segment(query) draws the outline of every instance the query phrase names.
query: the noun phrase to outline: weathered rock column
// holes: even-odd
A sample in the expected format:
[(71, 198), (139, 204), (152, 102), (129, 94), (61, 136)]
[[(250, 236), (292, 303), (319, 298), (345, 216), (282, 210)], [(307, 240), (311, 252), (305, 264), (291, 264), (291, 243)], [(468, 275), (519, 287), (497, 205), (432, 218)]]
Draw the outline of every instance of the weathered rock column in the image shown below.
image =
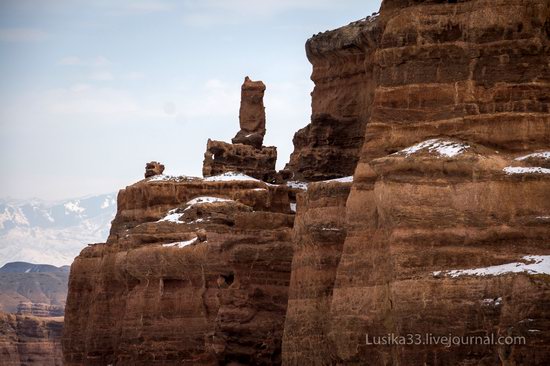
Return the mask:
[(239, 172), (266, 181), (273, 182), (276, 178), (275, 166), (277, 157), (276, 147), (266, 147), (262, 145), (265, 132), (265, 110), (263, 102), (263, 98), (266, 87), (262, 81), (252, 81), (247, 75), (241, 89), (240, 124), (240, 130), (232, 140), (232, 144), (221, 141), (208, 140), (203, 166), (203, 176), (207, 177), (222, 174), (228, 172)]
[(243, 144), (253, 146), (258, 149), (262, 148), (264, 135), (266, 131), (265, 126), (266, 121), (265, 110), (263, 99), (266, 87), (262, 81), (253, 81), (247, 76), (241, 88), (241, 101), (239, 114), (240, 130), (232, 140), (232, 144)]

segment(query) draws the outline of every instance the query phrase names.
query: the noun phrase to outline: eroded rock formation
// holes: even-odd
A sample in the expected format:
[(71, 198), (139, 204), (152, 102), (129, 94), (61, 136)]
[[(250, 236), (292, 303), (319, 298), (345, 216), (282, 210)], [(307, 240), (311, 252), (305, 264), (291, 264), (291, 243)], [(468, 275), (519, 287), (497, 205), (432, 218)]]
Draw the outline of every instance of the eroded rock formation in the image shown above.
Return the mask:
[(232, 140), (233, 144), (241, 144), (250, 145), (258, 149), (262, 147), (266, 130), (265, 126), (266, 122), (265, 110), (263, 102), (264, 93), (266, 88), (265, 84), (261, 81), (252, 81), (247, 75), (241, 89), (241, 102), (239, 114), (240, 130)]
[(277, 152), (276, 147), (262, 147), (259, 149), (249, 145), (240, 144), (230, 144), (225, 142), (212, 140), (208, 139), (207, 150), (204, 156), (203, 171), (203, 176), (208, 177), (230, 172), (240, 172), (255, 178), (265, 181), (272, 181), (276, 178), (276, 173), (275, 169), (277, 157)]
[[(325, 345), (331, 352), (320, 358), (316, 350), (294, 347), (297, 340), (286, 335), (295, 329), (286, 328), (283, 357), (286, 365), (357, 364), (386, 365), (545, 364), (549, 358), (550, 316), (547, 305), (550, 298), (549, 255), (550, 170), (546, 169), (550, 144), (549, 85), (549, 5), (548, 1), (491, 1), (441, 2), (384, 1), (379, 17), (347, 26), (327, 35), (338, 41), (354, 34), (351, 50), (366, 49), (377, 42), (367, 69), (374, 78), (357, 88), (373, 90), (364, 139), (352, 189), (346, 204), (346, 235), (331, 294), (330, 309), (324, 316), (330, 320), (300, 336)], [(513, 345), (368, 345), (365, 336), (408, 336), (412, 334), (443, 336), (523, 336)], [(296, 312), (307, 319), (305, 330), (316, 311), (304, 311), (304, 304), (324, 301), (327, 294), (317, 294), (302, 287), (311, 278), (307, 273), (291, 283), (287, 323)], [(294, 257), (292, 277), (299, 276), (303, 266), (300, 257)], [(307, 301), (292, 301), (297, 296), (314, 298)], [(327, 39), (324, 33), (316, 41)], [(320, 238), (316, 246), (323, 248)]]
[(63, 323), (63, 318), (48, 318), (0, 313), (0, 364), (6, 366), (19, 366), (23, 365), (34, 366), (59, 366), (63, 365), (61, 338)]
[[(282, 185), (264, 183), (274, 171), (275, 156), (264, 154), (258, 137), (230, 144), (209, 140), (204, 167), (205, 179), (157, 176), (137, 183), (121, 191), (109, 241), (86, 248), (72, 265), (64, 338), (64, 353), (66, 364), (125, 364), (384, 365), (546, 365), (550, 355), (550, 150), (550, 4), (547, 0), (447, 1), (384, 0), (380, 14), (311, 38), (306, 47), (314, 82), (312, 123), (294, 136), (295, 150), (286, 169), (293, 180), (320, 181), (309, 185), (292, 181)], [(445, 344), (441, 343), (376, 345), (367, 342), (388, 334), (405, 337), (478, 336), (514, 336), (514, 344)], [(241, 129), (261, 135), (266, 131), (263, 104), (256, 103), (250, 127), (245, 127), (241, 107)], [(265, 88), (258, 84), (249, 93), (260, 101)], [(293, 214), (297, 188), (308, 188), (298, 194), (296, 220)], [(236, 174), (220, 174), (236, 169), (260, 180)]]
[(319, 34), (308, 40), (306, 44), (307, 56), (313, 67), (311, 78), (315, 84), (312, 96), (312, 112), (311, 123), (296, 133), (293, 140), (294, 150), (285, 169), (293, 171), (293, 180), (317, 181), (353, 175), (365, 135), (365, 127), (370, 115), (375, 85), (373, 56), (379, 42), (381, 29), (376, 17), (370, 17), (365, 20), (352, 23), (349, 26)]
[[(182, 177), (174, 178), (160, 176), (139, 182), (121, 191), (118, 197), (118, 211), (107, 243), (88, 246), (72, 264), (63, 343), (66, 365), (103, 364), (149, 365), (156, 364), (212, 365), (219, 364), (246, 364), (267, 365), (280, 363), (282, 336), (292, 255), (291, 234), (293, 223), (289, 200), (289, 189), (284, 186), (274, 186), (235, 173), (203, 179)], [(81, 309), (86, 309), (86, 316), (82, 316)]]
[(328, 181), (309, 184), (306, 191), (298, 196), (293, 242), (294, 251), (288, 303), (284, 332), (283, 364), (296, 365), (307, 363), (314, 365), (331, 364), (335, 361), (333, 343), (328, 339), (329, 329), (329, 315), (336, 273), (346, 236), (345, 217), (346, 203), (351, 187), (351, 182)]
[(277, 155), (276, 147), (263, 147), (263, 139), (266, 131), (265, 126), (265, 111), (263, 100), (266, 85), (261, 81), (251, 81), (247, 75), (242, 86), (241, 92), (240, 121), (240, 130), (232, 140), (232, 144), (208, 139), (207, 149), (204, 155), (203, 168), (203, 176), (207, 177), (230, 172), (239, 172), (267, 182), (273, 182), (280, 179), (275, 170)]
[(157, 175), (161, 175), (164, 172), (165, 166), (159, 162), (153, 161), (146, 164), (144, 177), (147, 178)]

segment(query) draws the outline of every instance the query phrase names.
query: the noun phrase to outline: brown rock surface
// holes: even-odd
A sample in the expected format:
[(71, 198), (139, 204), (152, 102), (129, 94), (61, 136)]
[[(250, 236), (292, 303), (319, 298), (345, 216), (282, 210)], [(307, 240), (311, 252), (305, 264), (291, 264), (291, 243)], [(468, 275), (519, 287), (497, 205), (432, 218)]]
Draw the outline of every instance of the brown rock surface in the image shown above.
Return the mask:
[(373, 56), (378, 45), (381, 28), (377, 17), (369, 17), (364, 20), (352, 23), (345, 27), (319, 34), (308, 40), (306, 44), (307, 56), (313, 67), (311, 78), (315, 85), (312, 95), (312, 115), (310, 124), (296, 133), (293, 140), (294, 150), (285, 169), (292, 171), (296, 180), (317, 181), (353, 175), (364, 139), (366, 123), (370, 115), (375, 83)]
[(165, 166), (159, 162), (153, 161), (146, 164), (145, 172), (144, 177), (147, 178), (157, 175), (160, 175), (164, 172)]
[(239, 172), (264, 181), (272, 181), (276, 175), (275, 169), (277, 157), (277, 151), (276, 147), (262, 147), (258, 149), (248, 145), (240, 144), (231, 144), (220, 141), (211, 140), (209, 139), (207, 145), (207, 150), (204, 156), (203, 169), (203, 176), (208, 177), (230, 172)]
[(2, 313), (0, 311), (0, 364), (6, 366), (36, 365), (37, 366), (59, 366), (63, 364), (62, 361), (61, 336), (63, 324), (63, 318), (42, 318)]
[(334, 361), (334, 345), (329, 338), (329, 315), (336, 272), (346, 235), (345, 220), (345, 204), (350, 191), (351, 183), (329, 182), (310, 183), (306, 192), (298, 195), (297, 209), (293, 239), (294, 251), (287, 312), (285, 322), (283, 344), (283, 364), (292, 365), (310, 364), (315, 365), (331, 365)]
[(247, 76), (241, 88), (241, 102), (239, 114), (240, 130), (232, 140), (233, 144), (242, 144), (254, 146), (258, 149), (262, 147), (266, 130), (265, 126), (266, 122), (265, 109), (263, 99), (266, 87), (262, 81), (253, 81)]
[(188, 178), (169, 178), (144, 180), (121, 191), (118, 197), (118, 211), (107, 243), (88, 246), (72, 264), (63, 343), (66, 365), (94, 364), (145, 365), (164, 364), (193, 365), (244, 364), (268, 365), (280, 363), (282, 335), (292, 254), (291, 231), (293, 220), (290, 209), (288, 188), (268, 185), (258, 180), (242, 180), (226, 176), (206, 179)]
[[(457, 155), (449, 156), (439, 153), (453, 151), (448, 149), (437, 150), (433, 142), (412, 153), (400, 153), (373, 160), (358, 167), (356, 179), (347, 204), (348, 231), (337, 273), (330, 314), (330, 337), (336, 346), (338, 361), (347, 365), (369, 361), (373, 365), (410, 363), (439, 365), (476, 364), (513, 364), (544, 365), (549, 356), (550, 314), (547, 306), (550, 295), (550, 278), (547, 274), (505, 273), (498, 275), (469, 275), (467, 271), (453, 273), (448, 271), (475, 269), (477, 273), (496, 271), (498, 264), (517, 269), (515, 263), (532, 263), (548, 260), (550, 227), (542, 216), (550, 212), (550, 174), (509, 174), (507, 167), (514, 164), (513, 160), (490, 149), (471, 144)], [(389, 334), (407, 336), (411, 334), (442, 336), (524, 336), (526, 345), (458, 345), (378, 346), (366, 345), (366, 334), (372, 337)], [(465, 146), (454, 140), (445, 146)]]
[(18, 305), (17, 310), (17, 315), (28, 315), (38, 317), (62, 317), (64, 314), (64, 306), (39, 303), (22, 302)]
[[(380, 15), (313, 37), (305, 47), (313, 67), (312, 123), (294, 136), (295, 150), (287, 167), (294, 180), (319, 181), (354, 174), (354, 182), (317, 182), (298, 196), (296, 226), (291, 213), (296, 190), (242, 177), (184, 178), (156, 177), (129, 186), (118, 194), (118, 211), (107, 243), (86, 247), (72, 265), (63, 342), (65, 362), (70, 365), (95, 364), (273, 365), (547, 365), (550, 358), (550, 220), (550, 177), (548, 150), (550, 143), (550, 4), (547, 0), (443, 1), (384, 0)], [(258, 148), (258, 136), (250, 136), (250, 142), (233, 144), (209, 141), (205, 157), (205, 177), (234, 170), (266, 181), (272, 178), (271, 155)], [(406, 337), (477, 336), (517, 336), (516, 344), (446, 345), (442, 343), (414, 345), (371, 345), (366, 340), (389, 335)]]
[[(550, 144), (549, 83), (549, 2), (545, 1), (515, 1), (418, 2), (385, 0), (375, 30), (363, 23), (359, 32), (354, 25), (312, 39), (328, 46), (341, 44), (352, 34), (359, 34), (349, 46), (352, 50), (369, 48), (372, 39), (380, 40), (370, 59), (374, 84), (359, 84), (347, 93), (372, 92), (364, 143), (346, 207), (346, 237), (337, 270), (328, 319), (328, 342), (317, 328), (300, 336), (335, 348), (325, 356), (335, 361), (322, 361), (315, 350), (295, 347), (285, 328), (284, 364), (293, 365), (341, 364), (352, 365), (465, 365), (470, 364), (545, 365), (550, 357), (550, 314), (548, 310), (550, 284), (547, 267), (536, 272), (505, 273), (483, 276), (479, 274), (503, 269), (542, 266), (549, 257), (550, 171), (545, 170), (541, 151), (547, 151)], [(525, 337), (525, 345), (472, 345), (367, 346), (365, 336), (388, 335), (431, 334), (438, 336), (508, 335)], [(314, 302), (295, 303), (290, 296), (287, 324), (297, 311), (306, 327), (319, 317), (316, 305), (324, 296), (313, 295)], [(291, 284), (290, 294), (309, 295), (303, 287), (311, 278), (307, 274)], [(299, 261), (293, 261), (293, 276), (303, 270)], [(425, 143), (395, 155), (387, 155), (421, 142)], [(350, 77), (345, 74), (334, 79), (341, 80)]]

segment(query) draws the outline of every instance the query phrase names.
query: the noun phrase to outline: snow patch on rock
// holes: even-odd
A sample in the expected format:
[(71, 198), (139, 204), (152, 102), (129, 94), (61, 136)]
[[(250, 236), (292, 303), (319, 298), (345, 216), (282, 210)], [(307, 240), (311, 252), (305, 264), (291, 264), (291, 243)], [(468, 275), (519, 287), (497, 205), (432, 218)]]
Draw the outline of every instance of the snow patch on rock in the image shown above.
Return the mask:
[(228, 172), (216, 176), (212, 176), (210, 177), (204, 178), (204, 181), (209, 182), (213, 182), (238, 181), (254, 181), (261, 182), (261, 181), (257, 179), (241, 173), (233, 172)]
[(308, 184), (307, 182), (295, 181), (289, 181), (286, 183), (288, 187), (295, 189), (307, 190), (308, 188)]
[(533, 255), (522, 257), (522, 261), (487, 267), (460, 270), (440, 271), (432, 272), (433, 276), (446, 276), (454, 278), (464, 276), (496, 276), (514, 273), (543, 274), (550, 274), (550, 255), (544, 256)]
[(550, 174), (550, 169), (539, 167), (516, 167), (508, 166), (503, 169), (504, 172), (509, 175), (516, 174)]
[(224, 202), (230, 202), (234, 200), (229, 199), (207, 196), (200, 196), (202, 197), (197, 197), (191, 200), (186, 203), (187, 205), (191, 206), (199, 204), (209, 203)]
[(339, 183), (348, 183), (353, 182), (353, 176), (349, 176), (345, 177), (338, 178), (322, 181), (324, 183), (338, 182)]
[(400, 151), (394, 154), (409, 156), (423, 150), (426, 150), (431, 153), (436, 153), (441, 156), (449, 157), (453, 157), (461, 154), (465, 152), (470, 147), (468, 144), (451, 141), (440, 139), (430, 139), (407, 148)]
[(166, 216), (156, 222), (170, 222), (178, 224), (180, 224), (183, 222), (179, 221), (179, 220), (183, 214), (181, 213), (176, 213), (177, 209), (173, 209), (169, 211)]
[(162, 175), (156, 175), (148, 179), (147, 182), (171, 181), (177, 182), (182, 181), (193, 179), (199, 179), (195, 177), (183, 176), (176, 176), (166, 175), (160, 174)]
[(183, 248), (189, 245), (193, 244), (198, 241), (198, 238), (193, 238), (193, 239), (185, 241), (170, 243), (166, 244), (162, 244), (163, 247), (172, 247)]
[(545, 159), (550, 160), (550, 151), (545, 151), (541, 152), (533, 153), (527, 155), (516, 158), (515, 160), (520, 161), (526, 160), (530, 158), (534, 158)]

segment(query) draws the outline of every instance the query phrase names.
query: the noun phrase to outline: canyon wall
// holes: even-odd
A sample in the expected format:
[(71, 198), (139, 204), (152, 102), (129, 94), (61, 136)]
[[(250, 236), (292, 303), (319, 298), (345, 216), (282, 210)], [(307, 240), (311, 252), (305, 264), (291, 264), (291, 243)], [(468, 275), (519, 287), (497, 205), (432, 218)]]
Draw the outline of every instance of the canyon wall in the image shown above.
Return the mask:
[(338, 30), (321, 33), (306, 42), (306, 53), (313, 67), (311, 78), (315, 85), (312, 95), (312, 110), (311, 123), (296, 133), (293, 139), (294, 150), (285, 169), (293, 172), (293, 180), (318, 181), (353, 175), (364, 138), (366, 123), (370, 115), (374, 89), (372, 59), (378, 44), (381, 31), (376, 15), (365, 20), (356, 22)]
[[(306, 44), (307, 55), (313, 66), (312, 123), (294, 135), (295, 150), (283, 173), (274, 173), (275, 154), (260, 154), (265, 130), (261, 87), (254, 92), (257, 132), (242, 126), (233, 144), (209, 142), (205, 156), (204, 179), (155, 175), (123, 189), (118, 196), (118, 211), (107, 243), (91, 245), (72, 263), (63, 345), (66, 365), (140, 365), (163, 364), (211, 365), (546, 365), (550, 357), (550, 68), (550, 2), (546, 0), (449, 1), (385, 0), (379, 14), (313, 37)], [(513, 336), (516, 343), (464, 345), (428, 344), (371, 344), (376, 337), (390, 335), (426, 342), (425, 336)], [(236, 170), (258, 179), (229, 172)]]
[(271, 365), (280, 363), (282, 336), (292, 255), (291, 236), (293, 220), (287, 187), (270, 185), (243, 175), (228, 174), (204, 179), (195, 178), (156, 176), (137, 183), (119, 192), (118, 211), (107, 243), (88, 246), (77, 258), (71, 268), (63, 344), (66, 365), (95, 365), (102, 364), (135, 365), (173, 364), (196, 365), (239, 364)]
[(329, 315), (336, 273), (346, 236), (345, 217), (345, 207), (352, 182), (336, 181), (310, 183), (305, 192), (298, 194), (297, 210), (293, 236), (294, 251), (288, 301), (288, 309), (285, 322), (283, 343), (285, 348), (283, 354), (283, 364), (330, 364), (335, 361), (334, 346), (328, 337), (329, 329)]
[(23, 365), (34, 366), (59, 366), (63, 364), (61, 341), (61, 337), (63, 325), (63, 317), (39, 317), (0, 313), (0, 364), (6, 366), (19, 366)]
[[(349, 365), (464, 365), (468, 364), (543, 365), (550, 359), (548, 304), (550, 300), (549, 255), (550, 170), (546, 168), (550, 157), (550, 86), (549, 1), (527, 1), (384, 1), (374, 35), (353, 38), (359, 41), (377, 36), (378, 44), (364, 73), (373, 77), (359, 89), (374, 89), (364, 139), (346, 209), (346, 235), (332, 288), (318, 294), (306, 285), (313, 277), (304, 272), (301, 256), (294, 256), (287, 322), (283, 347), (284, 365), (344, 364)], [(411, 335), (460, 336), (522, 336), (526, 344), (504, 345), (371, 345), (373, 337), (389, 334), (406, 337)], [(294, 298), (308, 298), (308, 303), (325, 302), (329, 292), (330, 302), (319, 315)], [(334, 31), (333, 40), (359, 33), (356, 23)], [(295, 346), (297, 340), (287, 334), (303, 328), (302, 339), (311, 339), (312, 348)], [(318, 238), (313, 244), (315, 255), (324, 254), (324, 239)], [(309, 327), (310, 315), (322, 320), (317, 328)], [(290, 322), (300, 313), (302, 328)], [(365, 49), (372, 44), (366, 41), (354, 48)], [(369, 22), (363, 21), (363, 32), (370, 32)], [(360, 90), (347, 90), (357, 96)]]

